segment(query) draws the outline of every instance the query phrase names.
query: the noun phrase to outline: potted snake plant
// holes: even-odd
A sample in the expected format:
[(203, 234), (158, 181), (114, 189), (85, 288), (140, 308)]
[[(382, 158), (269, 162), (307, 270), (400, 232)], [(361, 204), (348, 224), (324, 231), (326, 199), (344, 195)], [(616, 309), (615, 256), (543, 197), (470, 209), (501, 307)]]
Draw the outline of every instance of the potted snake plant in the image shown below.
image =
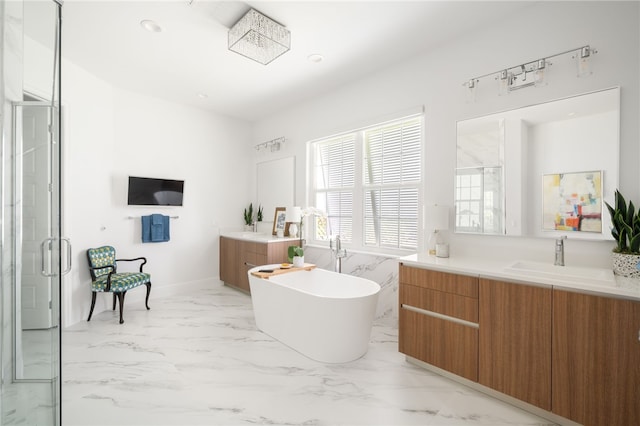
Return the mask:
[(614, 206), (604, 202), (610, 214), (612, 223), (611, 233), (616, 242), (616, 245), (613, 250), (613, 270), (616, 275), (628, 277), (640, 278), (640, 212), (637, 211), (632, 201), (627, 202), (620, 192), (616, 189)]
[(244, 209), (243, 220), (244, 218), (245, 227), (245, 231), (249, 231), (253, 230), (254, 218), (253, 206), (251, 202), (249, 206), (250, 207)]

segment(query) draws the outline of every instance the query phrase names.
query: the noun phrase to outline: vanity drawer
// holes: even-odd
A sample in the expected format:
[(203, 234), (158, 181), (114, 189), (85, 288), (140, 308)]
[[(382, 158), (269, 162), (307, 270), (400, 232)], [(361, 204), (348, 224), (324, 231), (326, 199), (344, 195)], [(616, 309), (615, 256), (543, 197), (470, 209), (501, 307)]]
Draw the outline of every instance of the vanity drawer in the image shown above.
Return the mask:
[(253, 246), (253, 250), (256, 254), (266, 256), (268, 251), (268, 245), (270, 244), (260, 243), (256, 243), (254, 247)]
[(414, 307), (452, 317), (471, 322), (478, 323), (478, 299), (445, 292), (422, 288), (413, 285), (401, 284), (399, 292), (400, 304), (408, 305)]
[(406, 266), (401, 264), (399, 270), (399, 280), (400, 284), (407, 284), (427, 289), (439, 291), (477, 299), (478, 297), (478, 277), (468, 276)]
[(473, 327), (442, 319), (433, 317), (405, 309), (400, 309), (399, 351), (407, 355), (473, 381), (478, 381), (478, 329)]
[(242, 250), (248, 252), (258, 254), (265, 254), (266, 256), (267, 250), (267, 244), (254, 242), (242, 241), (241, 244)]

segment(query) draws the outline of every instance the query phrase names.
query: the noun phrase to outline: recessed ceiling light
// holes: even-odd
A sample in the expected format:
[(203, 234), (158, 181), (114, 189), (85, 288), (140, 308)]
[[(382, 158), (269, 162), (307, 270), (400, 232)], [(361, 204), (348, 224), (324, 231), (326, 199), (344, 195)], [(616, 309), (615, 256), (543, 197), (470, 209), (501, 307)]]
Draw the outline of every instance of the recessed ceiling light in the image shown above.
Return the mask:
[(155, 22), (151, 20), (142, 20), (140, 23), (141, 27), (150, 32), (161, 32), (162, 28)]
[(307, 57), (307, 59), (310, 61), (316, 63), (322, 62), (324, 58), (321, 54), (312, 54)]

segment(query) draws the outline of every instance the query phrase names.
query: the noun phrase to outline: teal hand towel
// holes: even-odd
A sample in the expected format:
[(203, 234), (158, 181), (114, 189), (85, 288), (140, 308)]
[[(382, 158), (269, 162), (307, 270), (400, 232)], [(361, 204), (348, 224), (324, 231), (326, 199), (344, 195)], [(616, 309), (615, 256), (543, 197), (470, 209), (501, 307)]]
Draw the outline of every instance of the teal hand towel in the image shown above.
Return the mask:
[(168, 242), (170, 239), (170, 217), (166, 215), (156, 214), (146, 216), (142, 216), (142, 243), (153, 242)]
[(159, 214), (151, 214), (151, 242), (160, 242), (164, 241), (164, 216)]

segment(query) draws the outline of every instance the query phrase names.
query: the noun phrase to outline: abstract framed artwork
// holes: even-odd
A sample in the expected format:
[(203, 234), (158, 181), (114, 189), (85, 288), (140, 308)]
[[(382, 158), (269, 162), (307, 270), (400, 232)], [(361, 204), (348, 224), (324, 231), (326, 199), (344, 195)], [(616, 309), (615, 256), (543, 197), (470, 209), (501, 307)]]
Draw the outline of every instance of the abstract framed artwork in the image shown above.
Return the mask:
[(602, 207), (603, 202), (602, 195), (602, 171), (588, 171), (584, 172), (575, 172), (543, 175), (543, 230), (551, 230), (571, 232), (581, 232), (602, 233)]

